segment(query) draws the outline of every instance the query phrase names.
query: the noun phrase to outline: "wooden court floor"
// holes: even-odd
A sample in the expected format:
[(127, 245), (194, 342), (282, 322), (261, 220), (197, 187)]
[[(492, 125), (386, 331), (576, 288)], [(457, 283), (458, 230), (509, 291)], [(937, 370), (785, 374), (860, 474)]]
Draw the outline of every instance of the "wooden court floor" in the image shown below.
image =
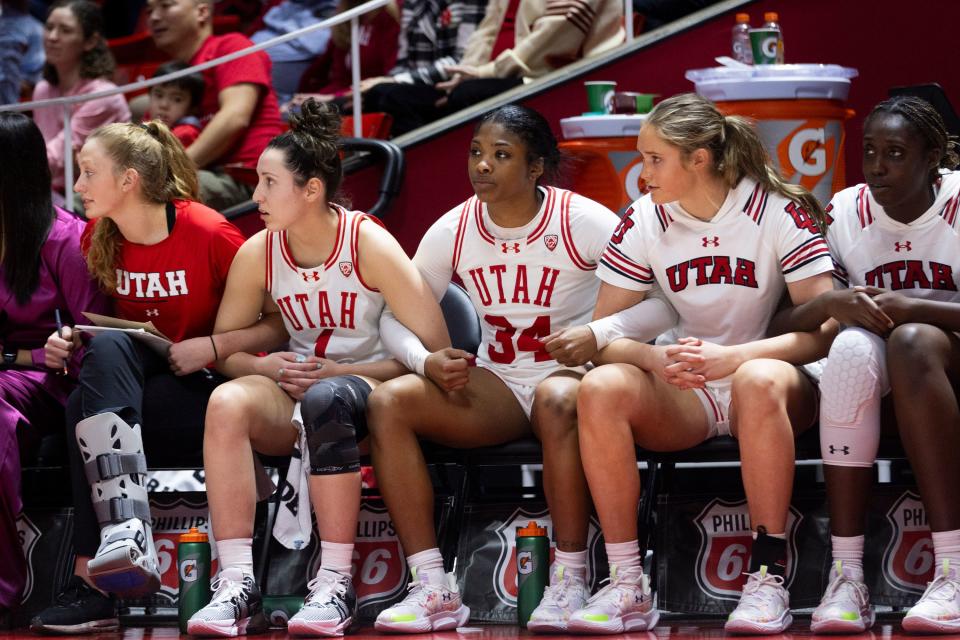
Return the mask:
[[(362, 627), (359, 633), (346, 636), (352, 640), (368, 640), (372, 638), (415, 638), (419, 640), (511, 640), (515, 638), (556, 637), (560, 636), (534, 636), (515, 626), (503, 625), (477, 625), (461, 628), (456, 632), (445, 632), (407, 636), (379, 634), (370, 627)], [(724, 636), (722, 619), (703, 619), (687, 620), (679, 618), (662, 621), (653, 632), (624, 634), (618, 636), (561, 636), (572, 639), (594, 638), (621, 638), (625, 640), (666, 640), (676, 638), (718, 638)], [(149, 627), (124, 627), (120, 632), (83, 636), (92, 640), (173, 640), (180, 637), (178, 629), (173, 625)], [(916, 637), (905, 634), (900, 627), (897, 616), (891, 616), (888, 620), (881, 617), (870, 632), (854, 636), (821, 636), (836, 639), (882, 640)], [(777, 640), (791, 640), (795, 638), (810, 638), (815, 636), (809, 630), (809, 617), (801, 617), (796, 620), (788, 633), (765, 637)], [(37, 637), (25, 629), (9, 632), (0, 632), (0, 640), (18, 640)], [(266, 640), (286, 640), (287, 634), (280, 629), (257, 637)], [(960, 639), (960, 635), (931, 637)]]

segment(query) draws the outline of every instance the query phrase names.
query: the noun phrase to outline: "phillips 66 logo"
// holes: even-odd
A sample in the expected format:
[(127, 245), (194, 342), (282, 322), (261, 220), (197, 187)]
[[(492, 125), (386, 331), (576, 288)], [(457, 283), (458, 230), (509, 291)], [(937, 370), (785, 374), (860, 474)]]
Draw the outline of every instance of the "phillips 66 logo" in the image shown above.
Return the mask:
[[(701, 538), (701, 542), (697, 560), (696, 579), (702, 591), (709, 596), (724, 600), (736, 600), (740, 597), (749, 565), (752, 536), (746, 500), (730, 502), (714, 498), (695, 519)], [(796, 554), (795, 535), (802, 515), (791, 506), (788, 514), (786, 527), (788, 543), (787, 549), (786, 584), (788, 588), (793, 579)]]
[[(216, 545), (209, 530), (209, 518), (207, 505), (203, 500), (193, 501), (179, 497), (171, 501), (154, 501), (151, 505), (153, 536), (158, 558), (158, 565), (161, 575), (161, 587), (154, 599), (171, 606), (176, 604), (178, 595), (180, 571), (189, 571), (189, 568), (177, 567), (177, 543), (180, 535), (188, 532), (191, 527), (196, 527), (199, 531), (210, 534), (211, 551), (214, 556), (210, 570), (210, 576), (216, 575), (217, 567), (215, 557)], [(185, 575), (184, 579), (189, 580), (189, 575)], [(193, 580), (197, 574), (193, 571)]]
[(933, 545), (924, 507), (918, 495), (906, 490), (885, 515), (891, 526), (892, 535), (884, 553), (883, 562), (883, 573), (885, 580), (895, 588), (910, 592), (922, 593), (928, 581), (932, 580), (935, 567)]
[[(370, 504), (365, 501), (361, 505), (357, 526), (353, 559), (353, 582), (357, 595), (359, 607), (392, 600), (403, 591), (408, 581), (408, 572), (403, 552), (393, 524), (385, 507), (378, 504)], [(319, 544), (308, 567), (308, 580), (315, 575), (320, 563)]]

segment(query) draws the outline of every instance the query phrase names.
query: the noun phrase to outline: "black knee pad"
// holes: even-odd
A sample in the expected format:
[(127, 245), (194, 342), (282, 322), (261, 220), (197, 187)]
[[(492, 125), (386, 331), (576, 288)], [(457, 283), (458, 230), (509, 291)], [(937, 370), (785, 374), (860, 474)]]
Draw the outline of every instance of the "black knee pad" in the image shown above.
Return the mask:
[(301, 409), (310, 457), (311, 473), (315, 475), (331, 475), (358, 471), (360, 466), (357, 442), (366, 436), (366, 402), (371, 390), (367, 383), (355, 376), (339, 376), (319, 381), (309, 388), (302, 401)]

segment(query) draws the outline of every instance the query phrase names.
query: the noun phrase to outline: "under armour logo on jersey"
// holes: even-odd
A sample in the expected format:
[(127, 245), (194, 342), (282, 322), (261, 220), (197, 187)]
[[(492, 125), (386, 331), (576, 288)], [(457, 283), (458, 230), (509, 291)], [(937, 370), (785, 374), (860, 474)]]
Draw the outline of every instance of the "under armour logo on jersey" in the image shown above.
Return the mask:
[(515, 254), (520, 252), (520, 243), (518, 242), (509, 243), (505, 242), (501, 242), (501, 251), (505, 254), (512, 250)]
[(339, 262), (339, 268), (341, 272), (344, 277), (348, 277), (352, 274), (353, 268), (352, 262)]
[(147, 317), (158, 317), (159, 315), (159, 310), (157, 309), (147, 309), (145, 313)]
[(302, 272), (301, 276), (305, 282), (316, 281), (320, 281), (320, 275), (318, 271), (314, 271), (310, 272)]
[(444, 602), (451, 601), (452, 599), (452, 594), (448, 592), (445, 591), (442, 595), (442, 599)]
[(715, 235), (712, 239), (705, 237), (702, 238), (702, 247), (706, 247), (710, 246), (717, 247), (719, 246), (719, 237)]
[(836, 447), (833, 445), (829, 445), (829, 450), (830, 454), (835, 454), (839, 452), (846, 456), (850, 454), (850, 447), (846, 445), (842, 447)]
[(544, 235), (544, 241), (545, 245), (550, 251), (554, 251), (558, 244), (558, 236), (555, 234)]
[(901, 250), (910, 252), (912, 249), (910, 241), (905, 241), (903, 242), (895, 242), (895, 252), (900, 252)]

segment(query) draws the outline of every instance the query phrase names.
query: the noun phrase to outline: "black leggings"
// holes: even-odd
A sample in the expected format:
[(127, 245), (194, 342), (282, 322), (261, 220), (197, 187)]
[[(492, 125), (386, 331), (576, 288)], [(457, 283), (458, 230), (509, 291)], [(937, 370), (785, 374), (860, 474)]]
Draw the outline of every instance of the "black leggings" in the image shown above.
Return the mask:
[(129, 424), (140, 424), (147, 463), (153, 466), (186, 467), (202, 466), (202, 450), (204, 417), (210, 393), (224, 378), (215, 373), (210, 377), (202, 372), (180, 377), (171, 374), (167, 360), (125, 333), (108, 332), (96, 336), (89, 344), (83, 359), (78, 388), (71, 394), (66, 407), (66, 428), (75, 519), (74, 546), (78, 555), (93, 556), (99, 545), (99, 526), (92, 505), (90, 491), (75, 433), (76, 422), (101, 413), (114, 412)]

